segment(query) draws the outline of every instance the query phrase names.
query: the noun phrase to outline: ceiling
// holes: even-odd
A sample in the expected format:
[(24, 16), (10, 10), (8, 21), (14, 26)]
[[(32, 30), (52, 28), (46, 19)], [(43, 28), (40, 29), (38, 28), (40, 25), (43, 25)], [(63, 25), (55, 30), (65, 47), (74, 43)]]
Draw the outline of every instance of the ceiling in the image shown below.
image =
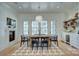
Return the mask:
[[(14, 9), (18, 12), (25, 12), (23, 13), (28, 12), (28, 13), (35, 12), (65, 12), (71, 10), (73, 10), (79, 3), (77, 2), (2, 2), (4, 3), (0, 3), (1, 5), (5, 5), (7, 7), (13, 8)], [(77, 9), (77, 8), (76, 7), (76, 9)]]

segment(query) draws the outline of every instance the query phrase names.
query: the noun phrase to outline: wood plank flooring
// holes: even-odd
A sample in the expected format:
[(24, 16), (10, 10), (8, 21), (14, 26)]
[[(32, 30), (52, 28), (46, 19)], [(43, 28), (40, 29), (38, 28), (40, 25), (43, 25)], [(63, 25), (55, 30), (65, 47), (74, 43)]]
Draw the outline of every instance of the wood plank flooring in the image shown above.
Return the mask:
[[(0, 55), (2, 55), (2, 56), (12, 56), (13, 54), (16, 53), (16, 51), (18, 51), (18, 49), (20, 49), (19, 51), (23, 52), (24, 51), (27, 51), (22, 55), (22, 53), (18, 54), (18, 55), (21, 55), (22, 56), (32, 55), (33, 56), (32, 54), (36, 52), (38, 52), (38, 54), (36, 54), (37, 56), (39, 55), (40, 56), (42, 55), (42, 56), (79, 56), (79, 49), (77, 49), (61, 41), (61, 40), (58, 41), (59, 43), (58, 44), (60, 45), (57, 47), (56, 48), (52, 48), (47, 51), (47, 50), (43, 50), (43, 52), (40, 50), (39, 51), (36, 51), (34, 50), (32, 51), (32, 50), (27, 50), (27, 47), (24, 46), (20, 47), (20, 43), (15, 44), (14, 46), (10, 47), (2, 51), (2, 52), (0, 52)], [(30, 53), (30, 54), (27, 53), (32, 52), (32, 54)], [(17, 54), (14, 55), (17, 56)], [(39, 53), (41, 53), (41, 55)], [(52, 53), (54, 53), (53, 55)], [(53, 52), (51, 53), (51, 52)], [(29, 49), (29, 48), (28, 48)], [(35, 56), (35, 55), (34, 56)]]

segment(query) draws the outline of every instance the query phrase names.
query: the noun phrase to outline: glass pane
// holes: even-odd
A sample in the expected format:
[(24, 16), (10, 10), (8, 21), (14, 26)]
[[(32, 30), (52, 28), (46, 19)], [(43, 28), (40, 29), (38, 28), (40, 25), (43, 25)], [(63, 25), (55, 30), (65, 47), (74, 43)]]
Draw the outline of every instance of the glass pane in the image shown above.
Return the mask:
[(51, 23), (51, 35), (56, 35), (56, 27), (55, 20), (52, 20)]
[(24, 34), (27, 35), (28, 35), (28, 21), (24, 21)]
[(38, 26), (39, 26), (37, 21), (32, 21), (32, 35), (37, 34), (39, 34), (38, 30), (39, 30)]
[(47, 34), (47, 21), (42, 21), (41, 24), (41, 34)]

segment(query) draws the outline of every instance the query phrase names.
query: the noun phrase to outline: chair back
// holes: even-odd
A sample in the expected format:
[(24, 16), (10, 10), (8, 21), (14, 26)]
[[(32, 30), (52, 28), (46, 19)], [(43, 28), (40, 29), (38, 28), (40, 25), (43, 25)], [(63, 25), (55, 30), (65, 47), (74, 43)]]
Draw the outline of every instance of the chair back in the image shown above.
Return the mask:
[(21, 40), (28, 40), (29, 38), (29, 36), (25, 35), (21, 35)]
[(24, 35), (21, 35), (21, 40), (25, 40), (25, 39)]
[(55, 35), (50, 37), (52, 41), (53, 40), (57, 40), (58, 37), (59, 36)]

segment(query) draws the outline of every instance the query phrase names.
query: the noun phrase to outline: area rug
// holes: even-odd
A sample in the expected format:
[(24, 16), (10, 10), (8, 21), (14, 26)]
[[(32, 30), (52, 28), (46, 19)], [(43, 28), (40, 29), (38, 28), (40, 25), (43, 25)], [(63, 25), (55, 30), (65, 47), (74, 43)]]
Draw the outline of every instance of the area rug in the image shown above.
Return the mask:
[(38, 48), (38, 51), (35, 47), (33, 50), (29, 47), (26, 47), (26, 44), (25, 44), (14, 52), (11, 56), (61, 56), (65, 55), (63, 51), (53, 43), (52, 42), (52, 46), (51, 47), (47, 49), (45, 47), (42, 51), (41, 47)]

